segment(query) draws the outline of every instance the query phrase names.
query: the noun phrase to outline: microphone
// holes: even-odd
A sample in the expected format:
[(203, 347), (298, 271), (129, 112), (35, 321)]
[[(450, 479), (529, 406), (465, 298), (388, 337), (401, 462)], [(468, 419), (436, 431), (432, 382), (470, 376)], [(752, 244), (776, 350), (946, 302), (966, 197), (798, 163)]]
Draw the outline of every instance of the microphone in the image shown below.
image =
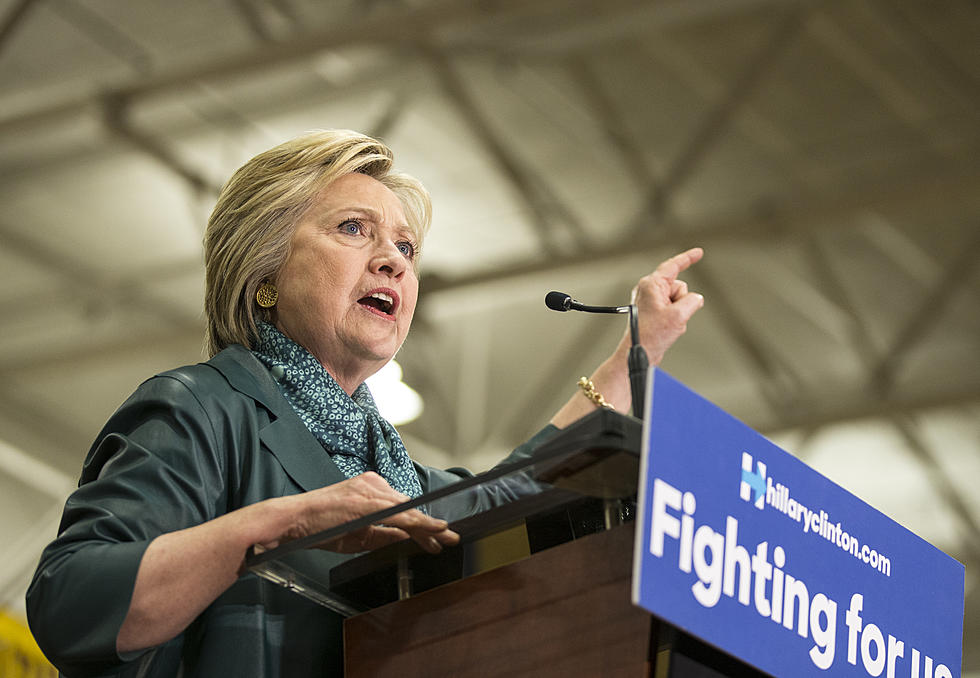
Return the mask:
[(594, 306), (582, 304), (563, 292), (551, 291), (545, 297), (545, 304), (549, 309), (561, 312), (572, 310), (594, 313), (629, 314), (630, 318), (631, 346), (628, 356), (628, 366), (633, 414), (638, 418), (643, 419), (644, 407), (646, 375), (648, 367), (648, 357), (638, 338), (638, 331), (637, 308), (632, 304), (625, 306)]
[(552, 291), (545, 296), (545, 303), (548, 308), (555, 311), (564, 312), (570, 310), (574, 310), (592, 313), (602, 313), (623, 314), (631, 312), (631, 306), (593, 306), (583, 304), (575, 300), (569, 295), (562, 292)]

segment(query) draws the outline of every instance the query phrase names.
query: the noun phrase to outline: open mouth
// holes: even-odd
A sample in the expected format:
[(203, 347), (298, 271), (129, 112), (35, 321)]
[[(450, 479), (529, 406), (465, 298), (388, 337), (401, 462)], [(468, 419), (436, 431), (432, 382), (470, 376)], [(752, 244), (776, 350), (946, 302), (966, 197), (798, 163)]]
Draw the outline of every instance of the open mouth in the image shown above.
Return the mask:
[(382, 292), (373, 292), (373, 293), (358, 300), (358, 303), (362, 305), (378, 311), (386, 315), (391, 316), (394, 308), (394, 299), (389, 295)]

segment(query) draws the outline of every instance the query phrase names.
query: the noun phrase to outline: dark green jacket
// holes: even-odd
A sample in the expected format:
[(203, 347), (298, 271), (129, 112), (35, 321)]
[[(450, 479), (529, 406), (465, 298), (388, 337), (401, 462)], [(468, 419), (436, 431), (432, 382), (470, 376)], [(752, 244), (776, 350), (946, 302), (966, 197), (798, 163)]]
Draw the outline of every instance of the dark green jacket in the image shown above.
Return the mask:
[[(231, 346), (206, 363), (180, 368), (149, 379), (111, 417), (87, 456), (78, 488), (67, 501), (58, 538), (44, 550), (26, 599), (31, 629), (44, 653), (67, 676), (297, 677), (342, 675), (342, 619), (334, 613), (250, 574), (240, 578), (177, 637), (155, 649), (119, 656), (114, 640), (126, 615), (142, 553), (156, 536), (203, 523), (232, 510), (273, 497), (299, 493), (341, 481), (345, 478), (282, 396), (266, 368), (243, 346)], [(457, 481), (469, 473), (460, 469), (445, 471), (417, 465), (424, 492)], [(509, 499), (504, 496), (471, 495), (450, 519), (472, 513)], [(507, 460), (524, 455), (556, 431), (550, 426), (516, 450)], [(328, 565), (343, 557), (324, 553)]]

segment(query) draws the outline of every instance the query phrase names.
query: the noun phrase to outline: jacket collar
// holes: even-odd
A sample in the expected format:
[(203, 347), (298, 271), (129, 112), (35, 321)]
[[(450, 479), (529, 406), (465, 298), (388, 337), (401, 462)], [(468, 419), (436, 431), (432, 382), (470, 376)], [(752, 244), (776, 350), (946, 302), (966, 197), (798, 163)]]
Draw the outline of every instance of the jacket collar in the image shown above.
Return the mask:
[(286, 472), (299, 486), (308, 491), (347, 479), (281, 394), (278, 386), (266, 367), (246, 348), (240, 345), (230, 345), (207, 362), (225, 377), (231, 387), (261, 404), (271, 415), (269, 423), (262, 426), (259, 432), (261, 441), (278, 460)]
[(224, 349), (207, 362), (220, 372), (234, 389), (261, 403), (267, 410), (277, 417), (281, 416), (284, 408), (291, 409), (280, 393), (276, 383), (265, 366), (244, 346), (233, 344)]

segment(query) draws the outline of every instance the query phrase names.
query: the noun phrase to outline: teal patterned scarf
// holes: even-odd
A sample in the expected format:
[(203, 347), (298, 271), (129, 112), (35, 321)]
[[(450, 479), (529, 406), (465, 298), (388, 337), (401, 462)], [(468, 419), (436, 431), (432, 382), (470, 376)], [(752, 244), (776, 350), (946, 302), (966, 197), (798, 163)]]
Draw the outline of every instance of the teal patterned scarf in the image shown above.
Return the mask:
[(393, 426), (381, 416), (367, 385), (361, 383), (351, 397), (308, 351), (288, 338), (272, 325), (260, 321), (258, 328), (258, 338), (252, 352), (271, 372), (285, 398), (348, 479), (367, 471), (376, 471), (396, 490), (412, 498), (422, 494), (419, 477), (399, 435)]

